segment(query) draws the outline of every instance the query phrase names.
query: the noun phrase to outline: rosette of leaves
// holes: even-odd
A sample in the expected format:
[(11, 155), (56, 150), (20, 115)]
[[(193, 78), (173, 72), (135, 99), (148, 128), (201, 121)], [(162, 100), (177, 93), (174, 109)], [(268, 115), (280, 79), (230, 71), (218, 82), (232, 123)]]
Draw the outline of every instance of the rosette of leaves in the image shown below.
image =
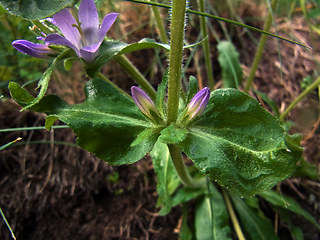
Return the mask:
[[(157, 140), (167, 144), (176, 144), (191, 159), (199, 172), (240, 196), (247, 197), (270, 188), (289, 176), (293, 172), (302, 152), (299, 146), (299, 140), (291, 136), (287, 135), (277, 119), (259, 105), (257, 101), (249, 96), (235, 89), (222, 89), (216, 90), (211, 93), (208, 105), (202, 115), (192, 122), (181, 127), (175, 125), (157, 124), (148, 120), (139, 110), (132, 99), (120, 93), (109, 84), (100, 79), (93, 79), (85, 86), (86, 99), (83, 103), (72, 105), (68, 104), (55, 95), (46, 96), (29, 109), (45, 113), (49, 116), (50, 124), (57, 118), (72, 128), (77, 137), (77, 144), (112, 165), (130, 164), (139, 160), (152, 150)], [(28, 105), (34, 98), (16, 83), (10, 83), (9, 87), (14, 99), (23, 106)], [(165, 116), (163, 101), (165, 94), (165, 86), (159, 86), (156, 106), (163, 116)]]

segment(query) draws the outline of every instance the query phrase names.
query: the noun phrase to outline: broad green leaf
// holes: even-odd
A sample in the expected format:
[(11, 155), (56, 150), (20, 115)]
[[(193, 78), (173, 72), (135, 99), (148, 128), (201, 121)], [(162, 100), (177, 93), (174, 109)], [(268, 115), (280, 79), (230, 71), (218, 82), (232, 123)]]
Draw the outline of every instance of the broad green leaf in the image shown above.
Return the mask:
[(320, 231), (320, 226), (312, 215), (303, 209), (301, 207), (294, 199), (279, 194), (279, 193), (270, 190), (260, 193), (259, 195), (274, 206), (283, 208), (285, 210), (290, 211), (297, 214), (302, 216), (317, 227)]
[(20, 104), (20, 105), (25, 106), (31, 103), (34, 99), (34, 97), (27, 91), (18, 84), (15, 82), (9, 82), (8, 88), (11, 94), (12, 98)]
[(219, 192), (212, 183), (208, 183), (208, 194), (203, 197), (198, 203), (196, 207), (195, 219), (195, 223), (196, 239), (207, 240), (226, 240), (231, 239), (231, 232), (229, 224), (229, 217), (228, 212), (223, 199)]
[(67, 7), (70, 7), (76, 4), (79, 0), (0, 0), (0, 2), (4, 8), (12, 14), (26, 18), (30, 20), (42, 19), (43, 18), (48, 17), (61, 10)]
[(274, 231), (274, 229), (271, 223), (271, 221), (248, 206), (244, 200), (236, 196), (231, 196), (232, 201), (236, 210), (238, 214), (242, 229), (248, 238), (248, 239), (255, 240), (257, 239), (262, 240), (271, 240), (278, 239)]
[[(301, 149), (297, 145), (296, 141), (287, 136), (277, 119), (260, 106), (258, 102), (247, 95), (234, 89), (222, 89), (212, 92), (210, 98), (207, 108), (201, 117), (192, 125), (188, 127), (189, 132), (185, 138), (178, 145), (182, 150), (193, 162), (200, 172), (206, 175), (239, 196), (249, 197), (257, 193), (270, 188), (290, 175), (295, 168), (297, 162), (301, 156)], [(285, 143), (289, 141), (290, 149)]]
[(72, 128), (75, 133), (78, 137), (77, 142), (79, 146), (88, 151), (93, 153), (102, 159), (113, 165), (128, 164), (134, 163), (144, 157), (147, 153), (151, 151), (158, 137), (159, 133), (155, 132), (153, 135), (149, 135), (137, 144), (135, 146), (131, 146), (140, 133), (153, 126), (142, 114), (138, 108), (130, 98), (120, 93), (109, 84), (100, 79), (93, 79), (87, 83), (85, 89), (86, 101), (80, 104), (70, 105), (66, 103), (56, 96), (52, 95), (46, 96), (37, 104), (30, 109), (32, 110), (46, 113), (49, 115), (55, 116)]
[(157, 206), (162, 208), (158, 214), (163, 215), (168, 214), (173, 206), (172, 201), (171, 195), (177, 188), (181, 183), (181, 182), (177, 174), (173, 165), (167, 145), (159, 141), (157, 141), (153, 149), (150, 154), (153, 160), (153, 164), (155, 172), (157, 176), (157, 187), (158, 199)]
[(227, 41), (221, 41), (217, 46), (218, 52), (219, 54), (218, 59), (220, 66), (222, 70), (223, 86), (226, 88), (236, 88), (236, 90), (241, 83), (243, 79), (243, 75), (241, 66), (239, 60), (239, 54), (234, 46), (231, 42)]

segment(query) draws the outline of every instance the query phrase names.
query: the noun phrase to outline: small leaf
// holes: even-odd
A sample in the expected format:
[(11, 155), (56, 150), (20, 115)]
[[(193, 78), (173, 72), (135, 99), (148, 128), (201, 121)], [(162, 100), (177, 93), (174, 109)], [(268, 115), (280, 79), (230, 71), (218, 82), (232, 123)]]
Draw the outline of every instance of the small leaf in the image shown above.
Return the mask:
[(206, 189), (202, 188), (197, 188), (185, 186), (186, 187), (180, 188), (177, 192), (173, 197), (173, 199), (172, 206), (176, 206), (180, 204), (189, 202), (190, 200), (195, 199), (202, 195), (206, 192)]
[(45, 123), (45, 128), (49, 131), (50, 131), (52, 126), (54, 123), (54, 122), (58, 120), (58, 117), (54, 116), (47, 116)]
[(34, 99), (34, 97), (27, 91), (23, 88), (19, 86), (20, 85), (15, 82), (10, 82), (8, 86), (8, 88), (12, 97), (16, 102), (22, 106), (25, 106), (31, 103)]
[[(289, 176), (295, 169), (297, 160), (301, 157), (302, 149), (297, 145), (298, 141), (287, 136), (277, 119), (260, 106), (258, 102), (247, 95), (234, 89), (221, 89), (214, 91), (211, 95), (208, 105), (206, 109), (198, 120), (188, 127), (189, 132), (185, 138), (179, 143), (177, 143), (182, 150), (193, 162), (200, 172), (215, 180), (221, 185), (229, 189), (234, 193), (240, 196), (248, 197), (271, 187)], [(290, 143), (288, 147), (285, 143)]]
[(317, 222), (312, 215), (303, 209), (301, 207), (296, 201), (289, 197), (287, 197), (273, 191), (269, 190), (261, 193), (258, 195), (260, 196), (273, 205), (277, 207), (280, 207), (288, 211), (290, 211), (297, 214), (302, 216), (317, 227), (320, 231), (320, 226)]
[(155, 172), (157, 176), (157, 189), (158, 197), (157, 206), (162, 208), (158, 214), (163, 215), (168, 214), (173, 206), (172, 201), (171, 195), (177, 188), (181, 183), (181, 182), (177, 174), (173, 165), (167, 145), (159, 141), (157, 141), (153, 149), (150, 154), (153, 160), (153, 164)]
[(176, 144), (184, 140), (188, 132), (189, 131), (185, 129), (181, 129), (173, 125), (171, 125), (161, 131), (161, 136), (160, 134), (159, 140), (167, 144)]
[(188, 211), (187, 206), (185, 203), (182, 208), (182, 218), (181, 229), (179, 235), (179, 240), (191, 240), (192, 238), (192, 233), (189, 227), (188, 226)]
[(219, 192), (212, 183), (208, 183), (208, 194), (203, 197), (198, 203), (196, 207), (195, 222), (196, 235), (196, 239), (207, 240), (219, 240), (221, 239), (226, 240), (231, 239), (231, 232), (229, 224), (229, 217), (228, 212), (223, 199)]
[(262, 215), (257, 213), (256, 211), (248, 206), (245, 201), (236, 196), (231, 196), (233, 202), (241, 223), (242, 229), (246, 234), (249, 238), (247, 239), (251, 239), (253, 240), (257, 239), (262, 240), (271, 240), (278, 239), (278, 238), (274, 232), (274, 229), (271, 223), (271, 221)]
[(76, 4), (79, 0), (18, 0), (20, 1), (14, 0), (0, 0), (0, 2), (4, 8), (12, 14), (26, 18), (30, 20), (42, 19), (48, 17), (61, 10), (67, 7), (70, 7)]
[(157, 91), (156, 102), (156, 106), (159, 111), (162, 115), (163, 116), (165, 116), (165, 108), (164, 104), (166, 92), (168, 81), (168, 69), (163, 76), (162, 79), (161, 84), (158, 86)]
[(222, 41), (218, 44), (217, 48), (219, 53), (218, 60), (222, 70), (223, 84), (224, 88), (236, 88), (236, 90), (241, 83), (243, 79), (243, 75), (241, 66), (239, 60), (239, 54), (234, 46), (231, 42), (227, 41)]

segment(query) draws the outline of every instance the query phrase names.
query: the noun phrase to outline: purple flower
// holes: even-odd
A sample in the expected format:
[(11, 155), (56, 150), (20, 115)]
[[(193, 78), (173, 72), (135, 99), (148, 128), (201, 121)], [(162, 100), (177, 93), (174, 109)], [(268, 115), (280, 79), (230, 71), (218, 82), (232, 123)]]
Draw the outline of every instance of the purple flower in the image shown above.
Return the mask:
[(45, 44), (41, 44), (33, 43), (29, 41), (25, 40), (16, 40), (12, 42), (12, 46), (16, 49), (21, 52), (29, 55), (34, 57), (41, 58), (48, 58), (51, 56), (49, 55), (53, 55), (57, 52), (55, 52), (46, 45)]
[(159, 121), (161, 118), (159, 112), (156, 107), (154, 103), (146, 93), (141, 89), (138, 87), (134, 86), (132, 87), (131, 88), (131, 94), (135, 103), (139, 108), (142, 113), (150, 119), (155, 122), (159, 122)]
[(178, 125), (183, 126), (190, 122), (192, 120), (201, 115), (205, 109), (208, 104), (210, 95), (210, 89), (206, 87), (201, 90), (195, 95), (187, 106), (186, 108), (179, 118), (178, 123)]
[(53, 17), (55, 24), (60, 30), (64, 37), (60, 35), (56, 34), (49, 34), (45, 39), (45, 44), (50, 44), (63, 45), (68, 46), (75, 50), (78, 56), (89, 62), (93, 61), (98, 54), (98, 50), (107, 32), (115, 21), (119, 13), (111, 13), (105, 16), (102, 22), (101, 26), (99, 26), (99, 19), (97, 10), (95, 4), (93, 0), (83, 0), (80, 4), (78, 14), (79, 22), (77, 22), (68, 9), (64, 9), (61, 11), (53, 15)]

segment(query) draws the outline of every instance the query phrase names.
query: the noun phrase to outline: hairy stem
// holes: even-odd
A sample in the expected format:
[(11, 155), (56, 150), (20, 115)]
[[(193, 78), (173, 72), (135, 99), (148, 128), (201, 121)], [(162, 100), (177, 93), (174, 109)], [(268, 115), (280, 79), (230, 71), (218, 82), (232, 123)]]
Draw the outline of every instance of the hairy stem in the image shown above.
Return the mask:
[[(244, 92), (246, 92), (247, 93), (250, 89), (252, 85), (253, 80), (255, 76), (256, 71), (260, 62), (265, 46), (268, 36), (264, 34), (263, 34), (260, 39), (254, 58), (250, 71), (245, 87)], [(264, 25), (263, 31), (268, 32), (270, 31), (271, 26), (273, 18), (273, 12), (276, 8), (278, 0), (272, 0), (271, 5), (271, 9), (269, 9), (269, 12), (266, 21)]]
[(115, 61), (117, 61), (121, 66), (133, 79), (142, 89), (146, 91), (146, 92), (152, 100), (155, 100), (156, 98), (156, 92), (154, 88), (152, 86), (147, 80), (135, 66), (131, 63), (129, 59), (128, 59), (123, 55), (118, 56), (114, 57)]
[(186, 0), (172, 0), (172, 9), (171, 24), (170, 28), (171, 36), (169, 58), (168, 86), (167, 125), (175, 122), (177, 118), (178, 114), (178, 109), (180, 92), (181, 72), (182, 66), (183, 48), (184, 32), (185, 22), (186, 4)]
[(318, 77), (314, 83), (313, 83), (308, 87), (295, 99), (294, 100), (285, 110), (280, 116), (279, 119), (282, 123), (284, 120), (284, 119), (293, 108), (306, 96), (317, 88), (320, 84), (320, 77)]

